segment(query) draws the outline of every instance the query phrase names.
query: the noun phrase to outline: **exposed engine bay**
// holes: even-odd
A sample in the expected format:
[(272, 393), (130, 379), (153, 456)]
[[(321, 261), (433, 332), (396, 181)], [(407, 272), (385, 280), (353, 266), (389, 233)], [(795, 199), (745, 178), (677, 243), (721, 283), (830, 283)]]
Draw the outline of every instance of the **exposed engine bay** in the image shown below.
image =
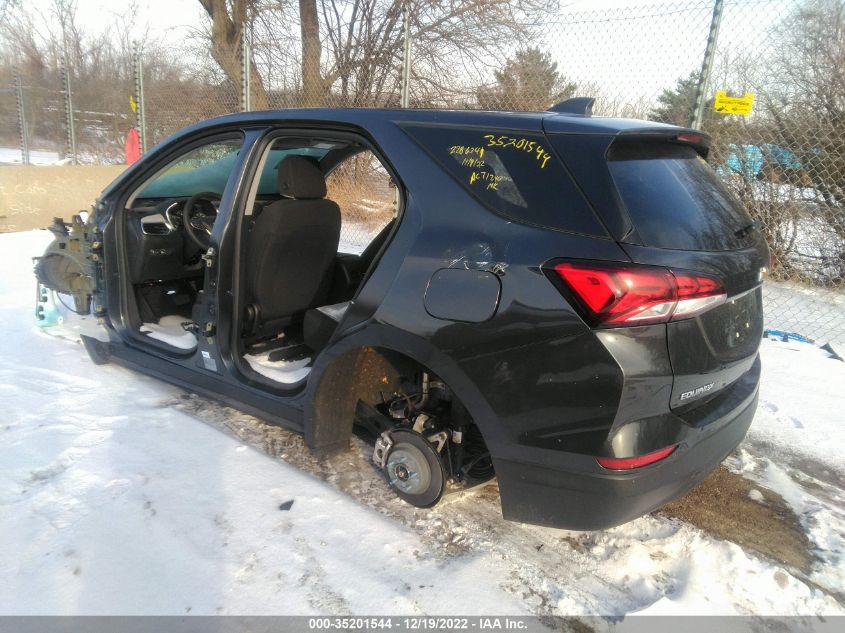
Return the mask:
[(426, 508), (435, 505), (444, 493), (458, 491), (487, 482), (494, 476), (492, 459), (480, 432), (463, 406), (452, 394), (447, 385), (437, 377), (422, 370), (411, 382), (404, 378), (401, 387), (376, 407), (359, 400), (356, 413), (356, 428), (375, 439), (373, 463), (384, 472), (389, 484), (400, 498), (416, 507)]
[(73, 301), (73, 311), (79, 314), (88, 314), (91, 310), (91, 301), (95, 288), (95, 264), (99, 259), (103, 246), (95, 234), (93, 225), (87, 223), (81, 215), (74, 215), (68, 224), (60, 218), (55, 218), (49, 229), (54, 234), (54, 239), (41, 257), (33, 258), (35, 265), (35, 273), (39, 283), (36, 301), (35, 316), (39, 321), (44, 319), (44, 306), (48, 303), (46, 289), (71, 297)]

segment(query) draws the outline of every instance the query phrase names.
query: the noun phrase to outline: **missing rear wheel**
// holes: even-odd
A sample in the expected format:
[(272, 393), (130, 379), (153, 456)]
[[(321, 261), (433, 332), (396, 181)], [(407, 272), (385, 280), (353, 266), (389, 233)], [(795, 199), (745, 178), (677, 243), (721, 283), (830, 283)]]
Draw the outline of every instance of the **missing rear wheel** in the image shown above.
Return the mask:
[(418, 433), (408, 430), (396, 430), (391, 433), (392, 445), (387, 454), (384, 470), (389, 484), (400, 498), (416, 507), (425, 508), (434, 506), (441, 498), (444, 490), (446, 475), (442, 462), (434, 446), (424, 437)]

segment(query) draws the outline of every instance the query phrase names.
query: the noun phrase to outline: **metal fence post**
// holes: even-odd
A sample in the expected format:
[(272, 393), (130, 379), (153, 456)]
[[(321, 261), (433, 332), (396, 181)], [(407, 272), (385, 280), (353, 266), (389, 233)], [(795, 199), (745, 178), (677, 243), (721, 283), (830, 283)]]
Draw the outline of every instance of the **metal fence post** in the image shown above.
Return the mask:
[(241, 45), (242, 68), (241, 87), (241, 103), (242, 111), (247, 112), (251, 110), (251, 86), (250, 82), (251, 76), (251, 50), (250, 43), (246, 26), (242, 28)]
[(403, 29), (404, 51), (402, 71), (402, 77), (400, 97), (400, 107), (405, 108), (409, 108), (409, 90), (412, 55), (412, 40), (410, 30), (410, 19), (409, 2), (406, 0), (403, 6)]
[(65, 99), (66, 129), (66, 136), (67, 152), (71, 157), (73, 164), (78, 164), (75, 130), (70, 73), (70, 69), (66, 58), (62, 57), (63, 77), (63, 87)]
[(29, 165), (30, 161), (29, 142), (25, 108), (25, 99), (20, 75), (16, 67), (14, 70), (14, 78), (20, 138), (20, 147), (22, 164)]
[(700, 128), (702, 124), (704, 107), (707, 100), (705, 92), (709, 84), (723, 10), (724, 0), (715, 0), (713, 10), (704, 57), (698, 79), (695, 96), (694, 107), (690, 122), (690, 128)]
[(134, 45), (135, 49), (134, 56), (135, 78), (135, 98), (136, 104), (137, 126), (139, 131), (141, 150), (141, 154), (146, 153), (147, 149), (147, 137), (145, 113), (144, 93), (143, 70), (142, 54), (138, 49), (137, 41)]

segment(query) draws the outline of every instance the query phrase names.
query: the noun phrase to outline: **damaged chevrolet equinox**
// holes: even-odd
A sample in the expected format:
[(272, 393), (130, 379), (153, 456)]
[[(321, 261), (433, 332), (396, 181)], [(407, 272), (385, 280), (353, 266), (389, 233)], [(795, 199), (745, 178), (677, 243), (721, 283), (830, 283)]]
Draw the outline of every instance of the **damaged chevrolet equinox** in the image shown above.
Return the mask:
[(447, 493), (497, 479), (505, 519), (572, 529), (601, 529), (627, 522), (683, 494), (713, 470), (744, 438), (757, 406), (762, 328), (761, 284), (770, 255), (759, 230), (706, 161), (710, 139), (701, 132), (657, 123), (591, 116), (592, 99), (576, 97), (541, 113), (356, 109), (277, 110), (230, 115), (193, 125), (162, 142), (103, 191), (89, 218), (54, 222), (55, 240), (36, 264), (42, 302), (51, 291), (74, 298), (75, 309), (97, 322), (82, 342), (94, 362), (123, 364), (303, 434), (308, 447), (323, 454), (349, 448), (352, 434), (371, 442), (373, 461), (397, 496), (418, 507), (432, 507)]

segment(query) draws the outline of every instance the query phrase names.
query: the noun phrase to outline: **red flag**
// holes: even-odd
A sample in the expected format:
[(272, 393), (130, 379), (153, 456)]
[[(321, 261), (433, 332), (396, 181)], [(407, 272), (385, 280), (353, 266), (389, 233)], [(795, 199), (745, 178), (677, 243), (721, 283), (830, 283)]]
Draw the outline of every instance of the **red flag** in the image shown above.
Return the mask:
[(138, 161), (140, 157), (140, 138), (137, 129), (132, 127), (127, 134), (125, 142), (125, 152), (126, 164), (130, 165)]

